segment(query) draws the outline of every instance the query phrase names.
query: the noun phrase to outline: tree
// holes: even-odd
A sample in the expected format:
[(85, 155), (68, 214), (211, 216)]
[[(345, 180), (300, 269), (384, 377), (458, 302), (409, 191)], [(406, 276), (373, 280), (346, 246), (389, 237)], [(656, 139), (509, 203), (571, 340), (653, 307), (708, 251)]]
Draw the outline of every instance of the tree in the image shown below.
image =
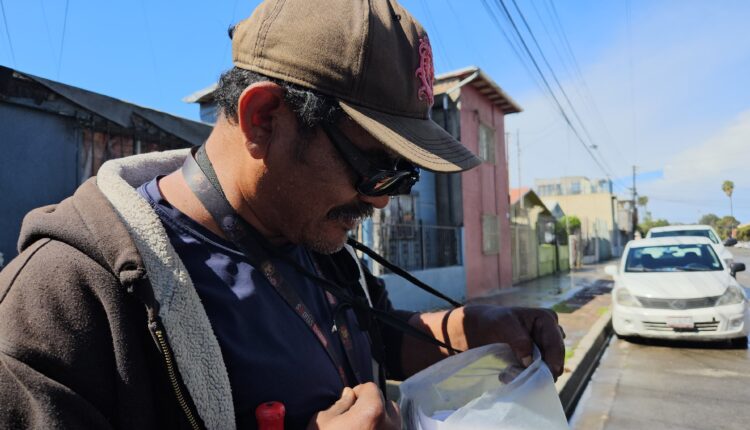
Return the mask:
[(708, 225), (714, 227), (716, 227), (720, 219), (718, 216), (712, 213), (711, 213), (704, 215), (699, 219), (698, 224), (704, 225)]
[(564, 232), (568, 235), (573, 234), (580, 230), (581, 226), (581, 222), (579, 218), (573, 215), (566, 215), (557, 220), (556, 230), (559, 232)]
[(732, 230), (736, 228), (741, 223), (737, 219), (732, 216), (723, 216), (717, 223), (715, 227), (722, 239), (730, 237)]
[(750, 241), (750, 226), (746, 226), (742, 228), (738, 228), (736, 238), (738, 241), (742, 241), (745, 242)]
[(646, 212), (646, 208), (648, 204), (649, 200), (650, 199), (646, 196), (639, 196), (637, 199), (637, 205), (643, 208), (644, 209), (644, 213)]
[(730, 203), (730, 216), (734, 217), (733, 216), (733, 207), (732, 196), (734, 187), (734, 183), (733, 182), (729, 180), (725, 180), (722, 185), (722, 189), (727, 196), (729, 197)]
[(664, 219), (658, 219), (654, 220), (650, 218), (648, 218), (638, 225), (638, 229), (644, 238), (648, 232), (652, 228), (657, 227), (661, 227), (671, 225), (668, 221)]

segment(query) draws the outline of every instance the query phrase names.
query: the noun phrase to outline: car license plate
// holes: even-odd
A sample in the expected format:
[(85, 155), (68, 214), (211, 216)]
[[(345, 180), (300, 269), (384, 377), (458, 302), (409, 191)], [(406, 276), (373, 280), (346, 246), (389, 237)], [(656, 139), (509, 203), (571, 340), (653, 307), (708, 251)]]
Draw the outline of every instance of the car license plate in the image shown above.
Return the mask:
[(668, 317), (666, 320), (666, 325), (671, 328), (688, 329), (694, 329), (694, 322), (692, 317)]

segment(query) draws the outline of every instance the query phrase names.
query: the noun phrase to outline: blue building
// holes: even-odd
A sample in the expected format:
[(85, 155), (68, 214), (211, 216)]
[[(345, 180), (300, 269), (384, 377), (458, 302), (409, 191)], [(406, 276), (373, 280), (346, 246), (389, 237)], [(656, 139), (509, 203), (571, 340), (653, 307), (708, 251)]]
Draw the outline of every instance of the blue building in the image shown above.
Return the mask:
[(3, 155), (0, 159), (0, 194), (2, 198), (0, 214), (0, 250), (6, 263), (17, 254), (16, 244), (23, 216), (34, 208), (58, 202), (71, 195), (82, 182), (96, 173), (101, 164), (110, 159), (139, 153), (187, 147), (202, 143), (210, 133), (211, 126), (135, 105), (110, 97), (0, 66), (0, 147)]

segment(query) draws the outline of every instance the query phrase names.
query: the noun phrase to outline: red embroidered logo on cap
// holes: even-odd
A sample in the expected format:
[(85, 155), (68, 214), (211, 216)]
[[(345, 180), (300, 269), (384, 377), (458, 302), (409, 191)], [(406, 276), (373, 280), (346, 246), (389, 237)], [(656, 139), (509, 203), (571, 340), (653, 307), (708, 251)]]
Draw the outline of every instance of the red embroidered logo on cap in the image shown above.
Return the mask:
[(420, 80), (421, 84), (418, 93), (418, 99), (421, 101), (427, 100), (430, 106), (434, 101), (433, 89), (434, 77), (434, 70), (431, 46), (427, 34), (425, 36), (419, 39), (420, 44), (419, 46), (420, 64), (416, 72), (416, 77)]

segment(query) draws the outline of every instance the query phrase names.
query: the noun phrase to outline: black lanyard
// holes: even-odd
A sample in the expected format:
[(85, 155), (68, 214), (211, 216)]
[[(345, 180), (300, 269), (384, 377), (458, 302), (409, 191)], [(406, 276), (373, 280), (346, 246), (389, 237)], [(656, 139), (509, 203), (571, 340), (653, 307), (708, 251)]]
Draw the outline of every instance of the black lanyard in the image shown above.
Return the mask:
[[(270, 250), (272, 246), (259, 232), (236, 213), (219, 187), (214, 186), (211, 175), (218, 185), (215, 172), (206, 155), (204, 147), (201, 147), (194, 156), (188, 156), (182, 168), (182, 172), (190, 188), (208, 211), (227, 237), (246, 257), (252, 265), (262, 273), (275, 290), (305, 323), (325, 350), (335, 366), (345, 386), (350, 386), (343, 363), (331, 341), (292, 286), (288, 284), (271, 260)], [(354, 360), (354, 349), (348, 322), (345, 314), (346, 306), (341, 304), (334, 295), (327, 291), (325, 295), (333, 313), (334, 326), (332, 331), (337, 332), (345, 353), (349, 365), (356, 379), (356, 384), (364, 382)], [(314, 262), (318, 277), (323, 276), (318, 264)]]
[[(338, 324), (339, 315), (344, 318), (343, 311), (348, 308), (352, 309), (357, 317), (361, 328), (370, 332), (372, 352), (374, 357), (379, 364), (378, 375), (375, 375), (385, 395), (385, 357), (379, 327), (371, 322), (373, 318), (406, 334), (423, 341), (444, 348), (453, 353), (462, 352), (422, 331), (384, 310), (371, 307), (366, 298), (353, 294), (352, 289), (346, 289), (324, 277), (316, 264), (317, 274), (313, 274), (296, 261), (283, 254), (253, 227), (237, 214), (225, 197), (215, 172), (205, 152), (205, 145), (191, 151), (182, 167), (182, 172), (187, 184), (231, 242), (243, 253), (253, 267), (260, 270), (283, 298), (285, 293), (273, 284), (286, 285), (281, 277), (268, 274), (278, 274), (270, 260), (271, 255), (283, 259), (302, 275), (314, 281), (326, 291), (326, 296), (334, 299), (336, 303), (334, 310), (334, 322), (352, 370), (357, 378), (361, 380), (352, 361), (353, 350), (347, 347), (351, 342), (351, 334), (347, 324)], [(314, 320), (301, 301), (284, 299), (306, 323), (323, 345), (345, 381), (345, 372), (341, 371), (340, 360), (317, 324), (311, 325)], [(388, 262), (363, 245), (350, 239), (349, 243), (384, 264), (422, 289), (448, 301), (455, 306), (459, 304), (419, 281), (412, 276)], [(296, 294), (289, 286), (281, 288), (290, 291)], [(302, 304), (298, 309), (297, 303)]]

